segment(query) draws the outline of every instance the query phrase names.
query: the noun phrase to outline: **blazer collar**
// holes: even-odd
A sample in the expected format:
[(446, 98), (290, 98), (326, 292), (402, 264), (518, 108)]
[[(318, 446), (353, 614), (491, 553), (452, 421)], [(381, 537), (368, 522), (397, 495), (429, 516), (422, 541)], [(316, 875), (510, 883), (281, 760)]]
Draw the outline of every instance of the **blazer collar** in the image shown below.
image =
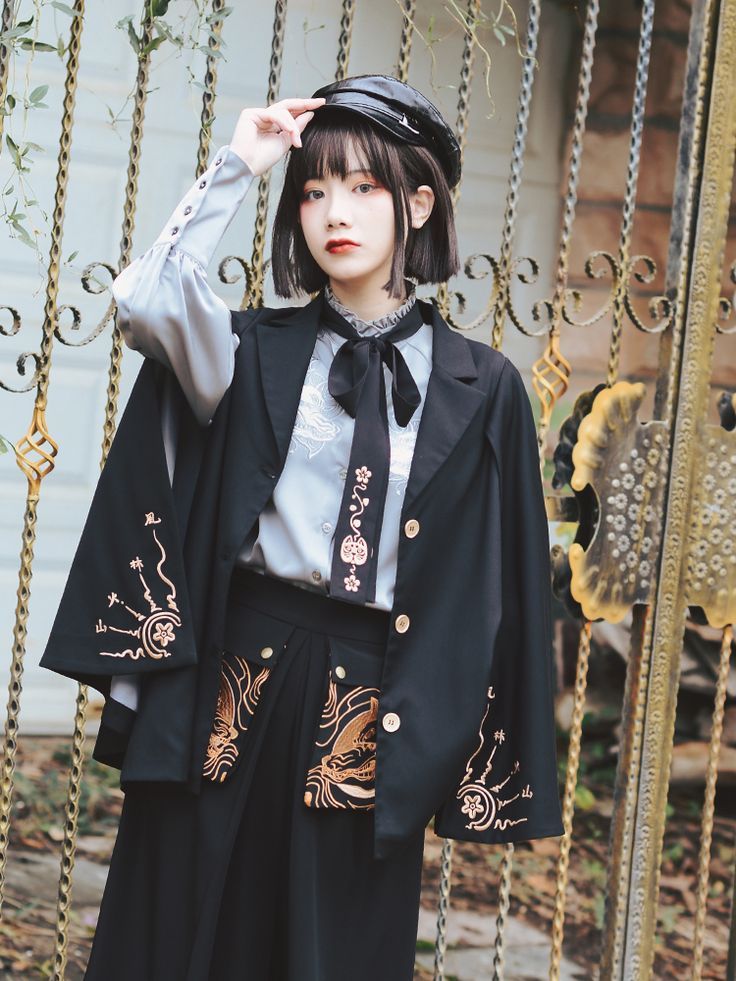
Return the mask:
[(451, 328), (444, 319), (435, 303), (423, 303), (428, 319), (433, 326), (432, 368), (417, 436), (404, 499), (403, 512), (407, 511), (439, 470), (463, 435), (485, 399), (485, 392), (469, 384), (477, 380), (478, 374), (467, 339)]
[[(433, 325), (432, 368), (406, 489), (404, 508), (408, 507), (430, 481), (456, 445), (485, 399), (484, 392), (469, 385), (479, 376), (467, 340), (447, 324), (435, 303), (420, 300), (426, 320)], [(299, 405), (304, 380), (320, 325), (321, 293), (303, 307), (279, 309), (256, 324), (258, 349), (264, 397), (278, 449), (280, 467), (284, 464)]]
[(319, 327), (319, 313), (321, 305), (321, 294), (302, 307), (276, 309), (273, 314), (259, 320), (256, 325), (257, 343), (264, 397), (278, 449), (280, 468), (284, 464), (301, 396), (302, 388)]

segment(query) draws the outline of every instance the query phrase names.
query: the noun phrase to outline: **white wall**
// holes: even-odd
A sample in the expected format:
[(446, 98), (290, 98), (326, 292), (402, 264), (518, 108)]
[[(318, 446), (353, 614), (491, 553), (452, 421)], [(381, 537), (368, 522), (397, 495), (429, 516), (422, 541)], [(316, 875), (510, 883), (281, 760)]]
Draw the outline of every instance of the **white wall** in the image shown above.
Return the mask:
[[(71, 732), (77, 684), (38, 667), (98, 475), (111, 328), (111, 324), (88, 346), (71, 349), (55, 341), (47, 417), (51, 433), (61, 446), (55, 469), (42, 485), (21, 703), (21, 733)], [(88, 5), (83, 38), (62, 257), (79, 250), (72, 268), (62, 269), (58, 304), (75, 304), (82, 310), (82, 338), (104, 313), (109, 295), (93, 296), (81, 289), (80, 272), (87, 263), (101, 260), (117, 267), (127, 162), (129, 121), (112, 130), (105, 105), (117, 112), (135, 82), (135, 55), (114, 23), (131, 9), (119, 0)], [(201, 91), (188, 85), (184, 62), (168, 46), (154, 54), (147, 101), (133, 256), (148, 248), (194, 177)], [(520, 62), (512, 44), (503, 49), (491, 39), (488, 43), (493, 58), (490, 83), (496, 109), (492, 118), (479, 58), (473, 89), (470, 135), (458, 221), (462, 257), (475, 252), (498, 252), (517, 102)], [(558, 225), (563, 79), (569, 44), (558, 9), (544, 4), (539, 70), (529, 135), (515, 253), (537, 257), (548, 279), (555, 260)], [(211, 152), (228, 142), (241, 107), (264, 103), (273, 13), (268, 4), (236, 5), (224, 28), (226, 62), (221, 62)], [(289, 8), (281, 97), (307, 95), (333, 77), (340, 16), (338, 0), (291, 0)], [(0, 337), (0, 379), (18, 387), (15, 360), (20, 351), (39, 349), (46, 279), (29, 248), (11, 239), (0, 224), (0, 292), (3, 304), (19, 309), (23, 330), (14, 338)], [(9, 456), (0, 457), (0, 645), (4, 683), (8, 682), (26, 481)], [(439, 1), (419, 3), (418, 24), (425, 35), (430, 14), (436, 14), (434, 34), (446, 37), (435, 49), (436, 64), (430, 81), (431, 59), (422, 40), (415, 36), (410, 82), (428, 94), (454, 125), (463, 35)], [(48, 148), (45, 154), (34, 154), (30, 193), (51, 215), (65, 65), (53, 54), (37, 54), (28, 87), (49, 83), (48, 110), (31, 112), (25, 138)], [(350, 73), (395, 71), (401, 12), (393, 0), (358, 3)], [(224, 239), (209, 275), (215, 280), (218, 257), (231, 253), (250, 258), (256, 194), (255, 185)], [(26, 432), (32, 414), (33, 393), (18, 395), (0, 391), (0, 432), (16, 441)], [(523, 370), (539, 355), (539, 344), (508, 332), (505, 351)], [(473, 283), (460, 279), (454, 285), (468, 294), (468, 321), (485, 305), (490, 280)], [(60, 31), (68, 31), (68, 18), (46, 5), (40, 39), (54, 39), (53, 17)], [(121, 409), (140, 364), (139, 355), (125, 351)], [(239, 304), (242, 288), (218, 284), (219, 293), (233, 308)], [(9, 154), (0, 154), (0, 187), (10, 176)], [(24, 66), (19, 60), (10, 91), (22, 88)], [(281, 170), (275, 170), (270, 213), (278, 197)], [(489, 322), (473, 336), (489, 339)], [(21, 4), (20, 19), (29, 15), (32, 4)], [(198, 79), (203, 75), (202, 60), (192, 66)], [(521, 26), (525, 23), (522, 4), (515, 4)], [(8, 312), (0, 310), (0, 324), (9, 325)], [(276, 302), (268, 282), (265, 302)], [(100, 708), (98, 694), (90, 689), (91, 700)], [(544, 280), (535, 295), (546, 295)], [(48, 253), (48, 234), (40, 245)]]

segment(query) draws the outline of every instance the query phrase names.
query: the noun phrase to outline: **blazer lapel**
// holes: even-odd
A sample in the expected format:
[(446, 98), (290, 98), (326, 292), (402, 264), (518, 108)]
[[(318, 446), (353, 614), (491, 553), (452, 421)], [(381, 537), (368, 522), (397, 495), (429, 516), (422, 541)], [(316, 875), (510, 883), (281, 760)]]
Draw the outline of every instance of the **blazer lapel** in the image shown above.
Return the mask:
[(258, 351), (265, 402), (278, 449), (279, 466), (283, 468), (300, 400), (305, 376), (315, 344), (318, 330), (321, 299), (319, 294), (315, 299), (295, 311), (277, 312), (276, 316), (259, 322), (256, 326)]
[(450, 454), (485, 400), (485, 393), (467, 383), (477, 379), (477, 370), (466, 339), (450, 327), (441, 315), (436, 305), (431, 303), (431, 320), (433, 327), (432, 369), (429, 380), (425, 403), (418, 431), (405, 494), (404, 509), (410, 507)]

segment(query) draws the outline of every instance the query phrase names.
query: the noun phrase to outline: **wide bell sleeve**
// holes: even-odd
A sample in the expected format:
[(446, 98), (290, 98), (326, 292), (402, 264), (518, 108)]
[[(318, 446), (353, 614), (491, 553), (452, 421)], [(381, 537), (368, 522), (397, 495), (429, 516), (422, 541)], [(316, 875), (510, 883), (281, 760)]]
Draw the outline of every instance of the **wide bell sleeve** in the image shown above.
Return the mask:
[(202, 425), (208, 425), (232, 379), (238, 338), (231, 329), (231, 312), (226, 303), (214, 293), (208, 281), (207, 268), (222, 237), (232, 221), (254, 179), (251, 169), (227, 144), (218, 150), (211, 165), (190, 188), (173, 211), (153, 245), (129, 264), (113, 281), (112, 290), (117, 306), (117, 323), (128, 347), (156, 360), (173, 371), (196, 417)]
[[(134, 385), (91, 503), (40, 666), (92, 687), (108, 698), (112, 676), (133, 677), (190, 666), (198, 662), (184, 570), (181, 516), (172, 489), (161, 424), (161, 404), (167, 384), (164, 368), (146, 359)], [(129, 707), (115, 701), (120, 717), (131, 711)]]
[(478, 719), (477, 737), (454, 789), (435, 814), (434, 831), (441, 837), (488, 843), (520, 841), (563, 834), (558, 783), (554, 712), (551, 607), (551, 575), (549, 533), (539, 464), (538, 443), (531, 405), (519, 370), (507, 359), (485, 431), (499, 469), (501, 496), (501, 618), (493, 649), (489, 653), (489, 682), (482, 717)]
[[(113, 281), (112, 290), (117, 306), (117, 322), (127, 346), (156, 361), (173, 372), (198, 422), (208, 425), (232, 378), (238, 338), (231, 328), (231, 311), (209, 286), (207, 268), (220, 241), (232, 221), (254, 179), (251, 169), (227, 144), (217, 151), (212, 164), (191, 186), (168, 219), (153, 245), (129, 264)], [(134, 720), (140, 697), (140, 677), (114, 676), (101, 721), (102, 730), (109, 723), (115, 734), (127, 734)], [(170, 474), (174, 472), (176, 431), (172, 427), (168, 401), (162, 405), (162, 426)]]

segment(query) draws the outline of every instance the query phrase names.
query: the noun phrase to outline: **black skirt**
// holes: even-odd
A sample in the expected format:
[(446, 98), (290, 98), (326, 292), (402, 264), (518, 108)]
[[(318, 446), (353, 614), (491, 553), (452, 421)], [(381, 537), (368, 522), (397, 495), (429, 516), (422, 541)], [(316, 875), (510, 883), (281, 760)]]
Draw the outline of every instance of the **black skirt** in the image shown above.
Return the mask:
[(373, 782), (375, 771), (375, 721), (389, 619), (385, 611), (356, 606), (256, 573), (236, 570), (230, 595), (220, 691), (198, 796), (175, 784), (128, 784), (85, 981), (376, 981), (409, 981), (413, 976), (424, 834), (417, 834), (403, 850), (387, 859), (373, 859)]

